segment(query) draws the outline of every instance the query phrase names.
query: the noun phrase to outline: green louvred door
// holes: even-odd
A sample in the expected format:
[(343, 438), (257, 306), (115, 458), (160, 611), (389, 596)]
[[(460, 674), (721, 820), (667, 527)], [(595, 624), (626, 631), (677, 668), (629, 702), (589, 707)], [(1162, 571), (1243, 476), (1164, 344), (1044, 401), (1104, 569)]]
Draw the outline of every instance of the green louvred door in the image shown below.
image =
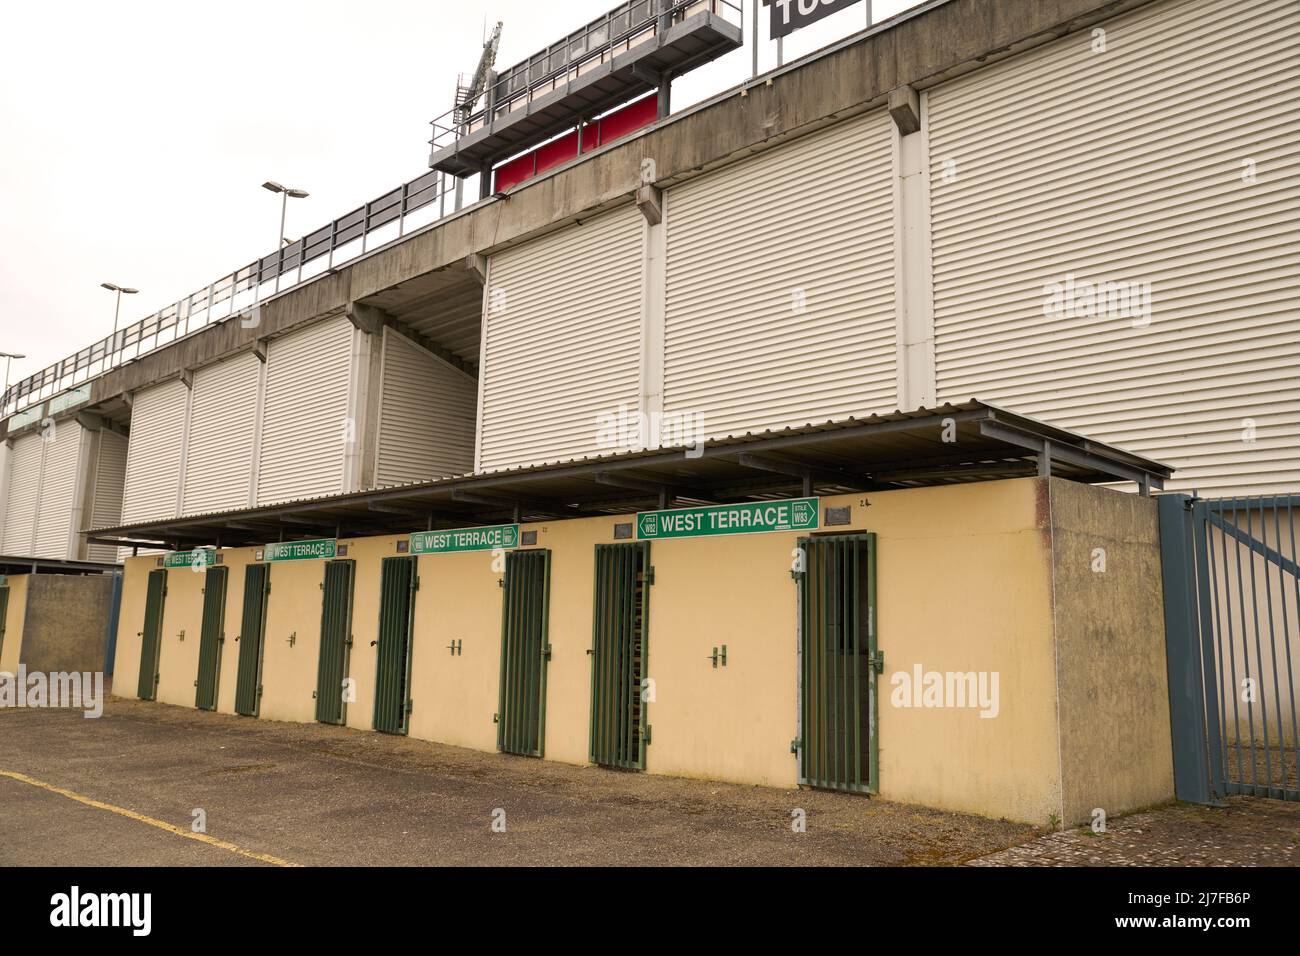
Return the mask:
[(352, 643), (352, 612), (355, 570), (355, 563), (350, 560), (337, 560), (326, 563), (324, 581), (320, 652), (316, 696), (316, 721), (339, 725), (346, 723), (346, 703), (344, 689)]
[(813, 787), (857, 793), (878, 792), (877, 677), (884, 664), (877, 652), (876, 627), (876, 539), (874, 534), (809, 538), (799, 541), (805, 568), (798, 572), (800, 608), (800, 694), (799, 783)]
[(595, 586), (592, 661), (592, 701), (589, 757), (593, 763), (616, 768), (645, 770), (649, 730), (647, 719), (648, 618), (649, 588), (653, 580), (649, 541), (625, 544), (596, 546)]
[(141, 655), (138, 682), (137, 695), (140, 700), (155, 700), (159, 678), (159, 663), (163, 614), (167, 589), (167, 569), (150, 571), (147, 586), (144, 626), (141, 632)]
[(7, 614), (9, 598), (9, 588), (6, 586), (0, 586), (0, 658), (2, 658), (6, 632), (7, 628)]
[(245, 584), (240, 636), (236, 639), (240, 643), (235, 708), (237, 714), (256, 717), (260, 711), (261, 687), (267, 601), (270, 590), (270, 566), (265, 564), (251, 564), (245, 569)]
[(505, 566), (497, 744), (500, 751), (519, 755), (540, 757), (544, 755), (546, 674), (550, 653), (548, 639), (550, 551), (536, 550), (507, 552)]
[(206, 571), (203, 592), (204, 596), (198, 670), (196, 685), (196, 708), (208, 711), (216, 711), (221, 655), (224, 645), (225, 609), (228, 575), (228, 569), (224, 567), (212, 567)]
[(407, 734), (412, 704), (410, 695), (411, 643), (415, 593), (419, 586), (416, 557), (387, 557), (382, 563), (380, 614), (378, 634), (376, 697), (374, 716), (374, 730), (395, 734)]

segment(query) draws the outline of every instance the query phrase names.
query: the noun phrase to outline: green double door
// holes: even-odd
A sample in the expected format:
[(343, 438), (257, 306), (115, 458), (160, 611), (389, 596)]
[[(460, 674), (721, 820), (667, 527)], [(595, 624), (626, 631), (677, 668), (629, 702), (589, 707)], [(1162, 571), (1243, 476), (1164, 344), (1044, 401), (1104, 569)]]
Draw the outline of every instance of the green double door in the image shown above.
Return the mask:
[(800, 613), (800, 736), (799, 747), (800, 783), (818, 788), (858, 793), (878, 792), (877, 719), (878, 710), (877, 677), (883, 663), (877, 654), (876, 623), (876, 537), (871, 534), (806, 538), (799, 541), (806, 567), (798, 574)]
[(140, 633), (141, 643), (141, 654), (137, 690), (137, 697), (142, 700), (156, 700), (159, 677), (159, 665), (163, 616), (167, 587), (168, 573), (166, 569), (158, 569), (150, 572), (147, 583), (145, 614), (143, 629)]
[(246, 716), (258, 717), (262, 692), (262, 670), (264, 654), (267, 604), (270, 591), (270, 566), (266, 564), (251, 564), (246, 567), (242, 615), (240, 634), (236, 639), (239, 644), (235, 706), (236, 714)]
[(324, 578), (320, 652), (316, 693), (316, 720), (323, 723), (341, 725), (346, 723), (346, 711), (349, 694), (347, 685), (352, 638), (352, 623), (355, 565), (352, 560), (334, 560), (326, 564)]
[(540, 757), (544, 756), (546, 674), (551, 652), (548, 640), (550, 552), (543, 550), (507, 552), (504, 578), (503, 612), (497, 732), (497, 746), (500, 751), (519, 755)]
[(373, 726), (376, 731), (393, 734), (408, 733), (412, 704), (410, 683), (412, 635), (415, 595), (419, 585), (416, 556), (384, 558), (381, 573), (380, 614), (378, 636), (376, 693)]
[(0, 586), (0, 659), (2, 659), (5, 636), (7, 628), (7, 615), (9, 599), (9, 588), (6, 586)]
[(225, 639), (225, 607), (229, 569), (224, 567), (213, 567), (206, 570), (203, 591), (203, 608), (195, 702), (196, 709), (215, 711), (217, 706), (221, 657)]

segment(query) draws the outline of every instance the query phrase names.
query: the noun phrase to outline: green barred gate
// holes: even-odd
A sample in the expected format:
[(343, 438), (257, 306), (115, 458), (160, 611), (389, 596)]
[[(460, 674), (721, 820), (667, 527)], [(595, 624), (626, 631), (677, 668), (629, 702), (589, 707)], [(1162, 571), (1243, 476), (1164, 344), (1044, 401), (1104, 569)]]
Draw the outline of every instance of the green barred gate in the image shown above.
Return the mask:
[(381, 594), (378, 639), (376, 695), (374, 715), (374, 730), (392, 734), (406, 734), (409, 729), (409, 716), (412, 710), (410, 685), (411, 667), (411, 642), (415, 597), (419, 585), (416, 556), (384, 558), (381, 575)]
[(212, 711), (217, 709), (218, 690), (221, 654), (224, 643), (224, 618), (228, 576), (228, 569), (224, 567), (211, 567), (205, 572), (203, 607), (195, 704), (198, 709)]
[(878, 792), (877, 719), (878, 711), (877, 678), (884, 664), (877, 650), (875, 619), (876, 593), (876, 535), (861, 534), (800, 539), (802, 569), (795, 571), (799, 584), (800, 650), (800, 738), (795, 742), (799, 758), (799, 783), (813, 787), (857, 793)]
[(550, 568), (551, 552), (544, 550), (507, 552), (505, 567), (499, 701), (497, 720), (497, 746), (500, 751), (519, 755), (540, 757), (544, 755), (546, 689), (547, 664), (551, 653), (548, 636)]
[(645, 770), (650, 731), (647, 721), (648, 625), (649, 586), (653, 583), (649, 541), (634, 543), (596, 546), (592, 673), (592, 701), (589, 758), (595, 764), (625, 769)]
[(251, 564), (246, 567), (241, 632), (236, 640), (240, 643), (235, 708), (237, 714), (256, 717), (260, 711), (267, 602), (270, 591), (270, 566), (265, 564)]
[(138, 679), (137, 695), (140, 700), (155, 700), (157, 693), (163, 614), (167, 589), (167, 569), (159, 569), (150, 572), (147, 584), (146, 604), (143, 629), (140, 633), (141, 641), (141, 655)]
[(352, 619), (355, 567), (355, 562), (350, 560), (337, 560), (326, 563), (323, 587), (321, 637), (316, 694), (316, 721), (340, 726), (346, 722), (346, 703), (343, 684), (348, 672), (348, 665), (352, 642)]

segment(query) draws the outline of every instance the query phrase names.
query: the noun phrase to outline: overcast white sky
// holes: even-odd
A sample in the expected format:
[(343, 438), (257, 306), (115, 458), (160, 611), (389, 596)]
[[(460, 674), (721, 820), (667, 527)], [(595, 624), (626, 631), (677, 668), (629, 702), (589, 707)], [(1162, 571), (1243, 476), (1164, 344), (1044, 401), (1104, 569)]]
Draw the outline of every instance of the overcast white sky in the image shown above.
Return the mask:
[[(288, 235), (300, 236), (427, 170), (429, 120), (451, 108), (458, 73), (472, 71), (480, 53), (484, 19), (505, 21), (499, 67), (509, 66), (616, 5), (614, 0), (457, 0), (231, 0), (183, 3), (167, 0), (10, 4), (0, 47), (0, 185), (5, 220), (0, 245), (0, 350), (29, 356), (14, 364), (14, 381), (112, 332), (113, 294), (98, 287), (105, 280), (142, 290), (123, 302), (122, 324), (132, 323), (275, 249), (280, 199), (259, 187), (267, 178), (310, 191), (310, 199), (290, 201)], [(678, 109), (722, 90), (747, 76), (751, 55), (746, 49), (677, 81), (673, 91)], [(863, 28), (866, 15), (861, 3), (787, 40), (787, 61)], [(913, 0), (874, 0), (877, 21), (915, 4)], [(775, 65), (775, 43), (762, 42), (762, 69)]]

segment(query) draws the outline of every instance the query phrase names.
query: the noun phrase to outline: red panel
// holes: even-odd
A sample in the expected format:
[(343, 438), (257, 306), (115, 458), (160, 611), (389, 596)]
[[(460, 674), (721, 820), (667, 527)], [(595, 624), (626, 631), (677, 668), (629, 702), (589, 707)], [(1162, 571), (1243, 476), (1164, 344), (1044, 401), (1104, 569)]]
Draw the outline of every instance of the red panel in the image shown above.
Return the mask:
[[(578, 136), (576, 131), (537, 149), (536, 151), (537, 161), (536, 174), (540, 174), (576, 158), (578, 154)], [(583, 136), (590, 136), (590, 128), (586, 131)]]
[(658, 95), (652, 95), (621, 109), (605, 117), (600, 122), (599, 145), (605, 145), (653, 124), (658, 119)]
[(507, 190), (514, 186), (531, 178), (535, 175), (535, 168), (536, 152), (516, 158), (497, 168), (495, 172), (495, 191), (499, 192)]
[[(576, 131), (496, 168), (494, 176), (495, 192), (504, 191), (577, 157), (578, 136)], [(583, 152), (587, 153), (653, 124), (658, 118), (658, 96), (653, 95), (615, 111), (596, 123), (585, 126), (583, 136)]]

